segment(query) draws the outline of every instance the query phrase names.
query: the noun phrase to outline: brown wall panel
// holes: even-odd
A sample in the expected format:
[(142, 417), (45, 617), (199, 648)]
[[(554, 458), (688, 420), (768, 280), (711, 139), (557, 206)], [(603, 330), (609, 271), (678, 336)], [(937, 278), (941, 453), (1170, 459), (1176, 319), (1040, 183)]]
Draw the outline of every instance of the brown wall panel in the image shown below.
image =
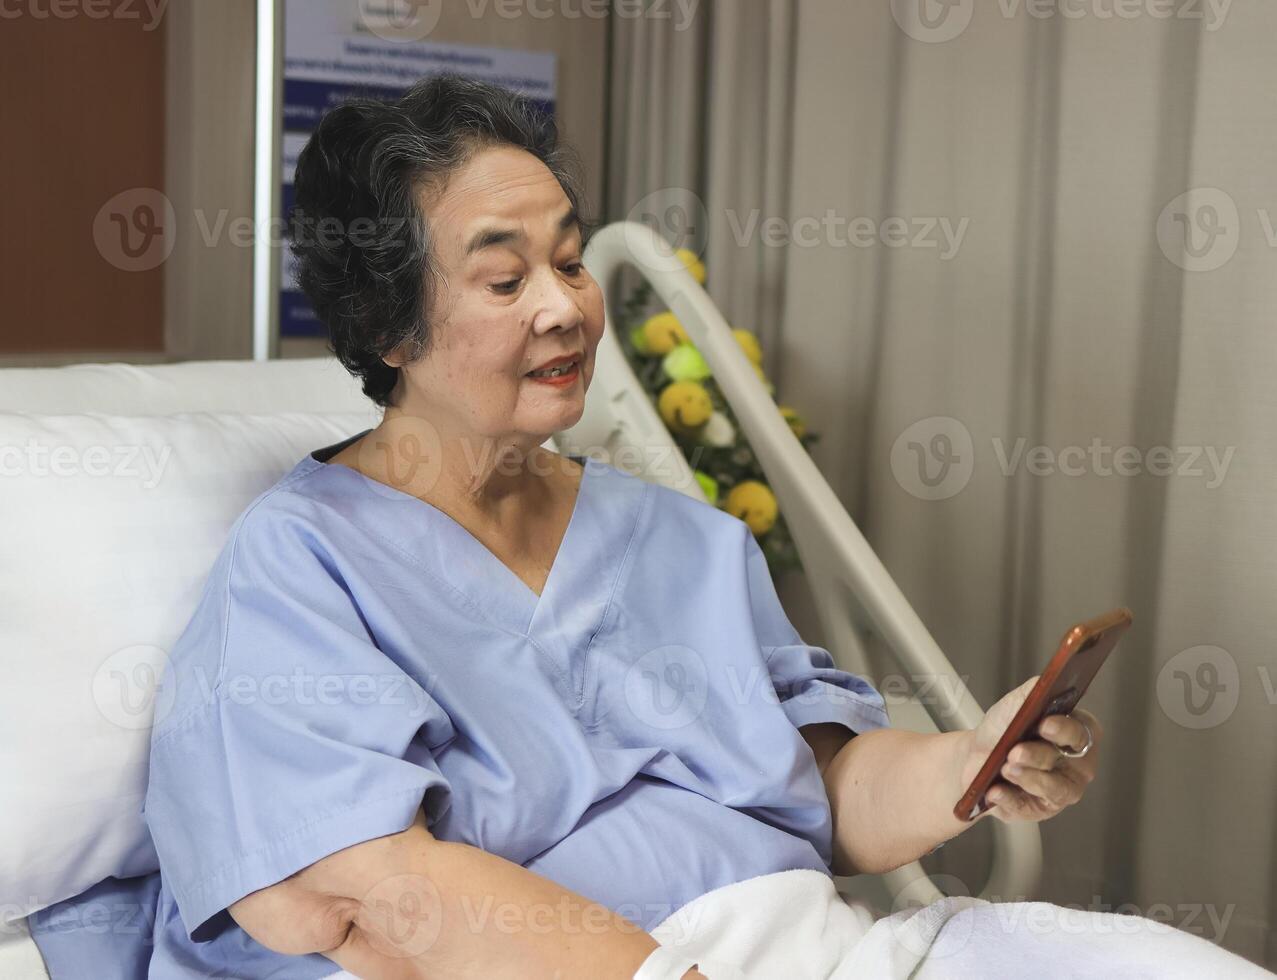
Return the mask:
[[(106, 8), (110, 16), (92, 17), (76, 6), (69, 17), (53, 17), (44, 3), (10, 6), (0, 25), (0, 207), (4, 228), (0, 238), (0, 354), (45, 351), (108, 350), (137, 351), (160, 350), (163, 336), (163, 254), (168, 227), (160, 193), (164, 186), (164, 25), (152, 22), (143, 4)], [(115, 16), (132, 8), (138, 17)]]

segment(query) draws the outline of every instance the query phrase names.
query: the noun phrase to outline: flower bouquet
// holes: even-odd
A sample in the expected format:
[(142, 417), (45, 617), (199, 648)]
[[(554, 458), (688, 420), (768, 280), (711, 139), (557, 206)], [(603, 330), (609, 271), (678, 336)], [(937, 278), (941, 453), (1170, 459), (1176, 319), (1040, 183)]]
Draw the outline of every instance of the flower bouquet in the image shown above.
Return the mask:
[[(800, 567), (798, 553), (764, 473), (706, 362), (671, 311), (651, 312), (652, 288), (645, 281), (634, 289), (620, 311), (617, 334), (628, 361), (687, 460), (709, 503), (736, 516), (749, 526), (765, 555), (773, 578), (781, 571)], [(754, 333), (736, 328), (732, 333), (774, 399), (775, 387), (762, 370), (762, 350)], [(819, 435), (808, 430), (801, 416), (791, 406), (780, 404), (777, 408), (805, 449), (818, 441)], [(707, 281), (704, 264), (689, 249), (679, 249), (678, 255), (701, 286)]]

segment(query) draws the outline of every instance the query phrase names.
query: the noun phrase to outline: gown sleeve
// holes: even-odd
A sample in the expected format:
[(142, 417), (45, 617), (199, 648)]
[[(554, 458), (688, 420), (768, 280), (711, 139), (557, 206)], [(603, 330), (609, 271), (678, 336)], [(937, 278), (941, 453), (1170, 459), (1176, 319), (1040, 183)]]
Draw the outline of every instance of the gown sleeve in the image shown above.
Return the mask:
[(878, 690), (866, 679), (836, 667), (832, 655), (825, 649), (803, 643), (787, 616), (780, 601), (763, 552), (748, 529), (745, 535), (747, 578), (755, 629), (780, 706), (795, 727), (824, 722), (840, 723), (856, 734), (890, 726), (884, 699)]
[(223, 910), (243, 896), (277, 882), (343, 848), (409, 828), (425, 799), (428, 824), (446, 808), (451, 791), (430, 750), (454, 735), (450, 718), (422, 685), (377, 647), (370, 625), (306, 519), (251, 507), (237, 523), (205, 586), (197, 609), (171, 654), (159, 689), (143, 813), (187, 934), (196, 942), (211, 939), (234, 921)]

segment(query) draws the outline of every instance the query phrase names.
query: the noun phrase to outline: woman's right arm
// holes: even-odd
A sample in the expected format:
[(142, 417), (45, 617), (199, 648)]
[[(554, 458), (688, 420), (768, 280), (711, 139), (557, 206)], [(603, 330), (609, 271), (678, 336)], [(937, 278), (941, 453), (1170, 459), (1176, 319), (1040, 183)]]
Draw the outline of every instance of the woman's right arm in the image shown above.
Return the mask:
[[(657, 944), (650, 934), (612, 911), (510, 861), (469, 845), (438, 840), (426, 829), (422, 812), (409, 829), (337, 851), (278, 883), (245, 896), (228, 908), (233, 919), (258, 943), (283, 954), (321, 953), (346, 971), (368, 980), (480, 978), (631, 978)], [(704, 979), (691, 969), (683, 977)]]

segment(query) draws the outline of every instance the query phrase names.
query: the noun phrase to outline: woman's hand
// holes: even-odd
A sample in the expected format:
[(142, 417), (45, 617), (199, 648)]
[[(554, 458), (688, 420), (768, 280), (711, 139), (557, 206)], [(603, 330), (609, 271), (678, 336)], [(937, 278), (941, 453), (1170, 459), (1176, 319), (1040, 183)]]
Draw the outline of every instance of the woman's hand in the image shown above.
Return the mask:
[[(1094, 715), (1078, 707), (1069, 715), (1049, 715), (1039, 724), (1036, 734), (1041, 736), (1013, 746), (999, 775), (1007, 783), (995, 783), (986, 795), (990, 815), (1006, 822), (1016, 820), (1041, 821), (1054, 816), (1080, 799), (1095, 775), (1102, 727)], [(968, 745), (960, 764), (960, 792), (965, 792), (1039, 678), (1034, 676), (1004, 696), (990, 708), (980, 725), (969, 733)], [(1061, 754), (1058, 747), (1075, 750), (1086, 746), (1087, 736), (1083, 721), (1092, 733), (1092, 747), (1083, 758), (1069, 758)]]

